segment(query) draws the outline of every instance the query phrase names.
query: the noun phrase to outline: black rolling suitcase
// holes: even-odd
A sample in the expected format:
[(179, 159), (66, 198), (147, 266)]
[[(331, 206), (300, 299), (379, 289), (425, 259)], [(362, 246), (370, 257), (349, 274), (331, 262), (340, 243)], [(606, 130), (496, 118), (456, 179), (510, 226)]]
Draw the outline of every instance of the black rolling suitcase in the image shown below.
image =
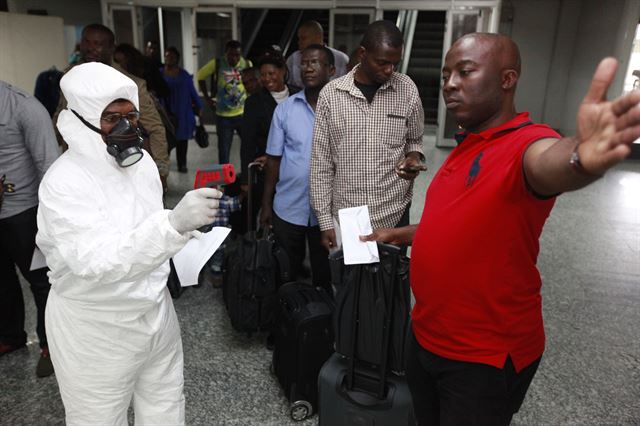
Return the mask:
[(278, 292), (280, 305), (277, 321), (278, 325), (275, 334), (275, 344), (272, 367), (285, 395), (291, 403), (290, 414), (293, 420), (302, 420), (313, 414), (317, 406), (318, 375), (321, 367), (333, 353), (334, 342), (332, 324), (333, 302), (330, 296), (321, 288), (312, 286), (306, 283), (293, 282), (281, 286)]
[(359, 425), (382, 426), (415, 425), (412, 401), (406, 379), (401, 373), (404, 369), (404, 346), (409, 325), (409, 312), (410, 306), (407, 258), (402, 256), (398, 247), (379, 244), (381, 261), (377, 264), (341, 266), (334, 263), (342, 260), (340, 251), (331, 255), (332, 269), (332, 280), (337, 288), (335, 319), (336, 347), (338, 351), (322, 367), (319, 377), (319, 426)]
[(248, 224), (248, 233), (228, 241), (225, 250), (223, 264), (223, 297), (232, 325), (236, 330), (249, 333), (272, 329), (275, 324), (275, 317), (278, 306), (278, 300), (277, 291), (280, 284), (289, 281), (289, 269), (288, 258), (285, 252), (277, 246), (272, 236), (268, 234), (259, 238), (253, 230), (250, 202), (251, 198), (252, 170), (258, 164), (253, 162), (249, 165)]

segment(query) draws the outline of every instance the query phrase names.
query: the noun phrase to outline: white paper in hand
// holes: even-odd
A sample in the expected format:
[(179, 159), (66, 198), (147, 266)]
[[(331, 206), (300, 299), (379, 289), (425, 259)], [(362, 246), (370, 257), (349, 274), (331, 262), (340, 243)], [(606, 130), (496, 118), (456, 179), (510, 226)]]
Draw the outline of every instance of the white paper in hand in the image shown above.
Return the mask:
[(182, 287), (190, 286), (198, 284), (198, 276), (202, 268), (205, 264), (224, 241), (230, 232), (230, 228), (222, 227), (215, 227), (206, 233), (202, 233), (200, 237), (190, 239), (184, 247), (177, 254), (173, 256), (173, 262)]
[(379, 254), (376, 242), (364, 242), (360, 241), (359, 236), (364, 235), (368, 235), (372, 233), (372, 228), (368, 209), (367, 205), (339, 210), (339, 219), (345, 265), (374, 263), (379, 261)]

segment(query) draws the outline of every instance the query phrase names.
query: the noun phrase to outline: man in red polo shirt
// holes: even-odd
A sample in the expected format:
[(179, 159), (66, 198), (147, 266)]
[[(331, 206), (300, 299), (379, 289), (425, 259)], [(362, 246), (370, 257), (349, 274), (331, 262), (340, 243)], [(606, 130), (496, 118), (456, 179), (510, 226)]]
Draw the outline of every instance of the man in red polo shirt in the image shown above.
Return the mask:
[(610, 102), (605, 97), (618, 65), (613, 58), (604, 59), (597, 68), (589, 90), (577, 114), (577, 136), (562, 138), (548, 126), (531, 123), (527, 113), (517, 113), (513, 102), (520, 71), (520, 58), (517, 46), (507, 37), (495, 34), (470, 34), (459, 39), (447, 53), (443, 70), (443, 94), (448, 110), (464, 130), (457, 139), (459, 143), (436, 174), (428, 190), (420, 224), (394, 229), (380, 229), (361, 239), (413, 245), (411, 260), (411, 281), (416, 303), (412, 313), (413, 336), (407, 359), (407, 377), (414, 401), (414, 407), (420, 425), (508, 425), (520, 406), (539, 364), (545, 344), (541, 305), (541, 279), (536, 266), (540, 233), (558, 194), (584, 187), (597, 179), (630, 153), (629, 145), (640, 136), (640, 92), (635, 91)]

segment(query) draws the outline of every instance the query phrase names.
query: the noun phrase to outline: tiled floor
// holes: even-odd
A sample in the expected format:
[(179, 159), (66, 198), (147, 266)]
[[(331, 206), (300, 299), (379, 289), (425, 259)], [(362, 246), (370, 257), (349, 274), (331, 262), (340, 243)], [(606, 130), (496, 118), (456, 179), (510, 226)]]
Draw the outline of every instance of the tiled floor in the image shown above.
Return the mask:
[[(560, 197), (542, 235), (539, 265), (543, 278), (544, 313), (547, 336), (547, 350), (521, 411), (514, 419), (513, 425), (640, 425), (640, 163), (629, 161), (616, 168), (603, 179), (585, 190)], [(220, 291), (205, 286), (188, 290), (174, 303), (181, 323), (185, 358), (185, 382), (187, 425), (279, 425), (296, 424), (288, 419), (288, 405), (269, 371), (270, 353), (263, 346), (264, 336), (245, 337), (232, 331), (222, 304)], [(54, 377), (36, 379), (35, 370), (38, 354), (35, 338), (35, 310), (28, 287), (24, 287), (28, 315), (27, 325), (31, 341), (28, 348), (0, 358), (0, 425), (50, 425), (63, 423), (64, 412)], [(170, 179), (171, 189), (166, 201), (172, 206), (192, 184), (195, 168), (214, 161), (216, 157), (214, 145), (204, 150), (191, 143), (189, 155), (189, 174), (183, 175), (173, 172)], [(433, 148), (433, 138), (426, 138), (429, 171), (418, 179), (411, 213), (413, 222), (419, 220), (426, 187), (433, 173), (449, 152)], [(232, 160), (239, 164), (237, 140), (233, 149)], [(315, 417), (301, 424), (317, 424)]]

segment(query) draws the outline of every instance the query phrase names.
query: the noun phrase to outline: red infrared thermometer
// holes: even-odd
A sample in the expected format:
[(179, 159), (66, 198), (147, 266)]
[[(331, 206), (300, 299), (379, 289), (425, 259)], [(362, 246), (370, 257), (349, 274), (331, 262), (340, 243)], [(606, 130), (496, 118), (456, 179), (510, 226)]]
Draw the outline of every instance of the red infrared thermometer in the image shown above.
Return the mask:
[(197, 169), (194, 184), (194, 189), (206, 187), (213, 187), (221, 185), (226, 185), (235, 182), (236, 178), (235, 168), (233, 164), (222, 164), (220, 165), (215, 165), (209, 168), (201, 169)]

